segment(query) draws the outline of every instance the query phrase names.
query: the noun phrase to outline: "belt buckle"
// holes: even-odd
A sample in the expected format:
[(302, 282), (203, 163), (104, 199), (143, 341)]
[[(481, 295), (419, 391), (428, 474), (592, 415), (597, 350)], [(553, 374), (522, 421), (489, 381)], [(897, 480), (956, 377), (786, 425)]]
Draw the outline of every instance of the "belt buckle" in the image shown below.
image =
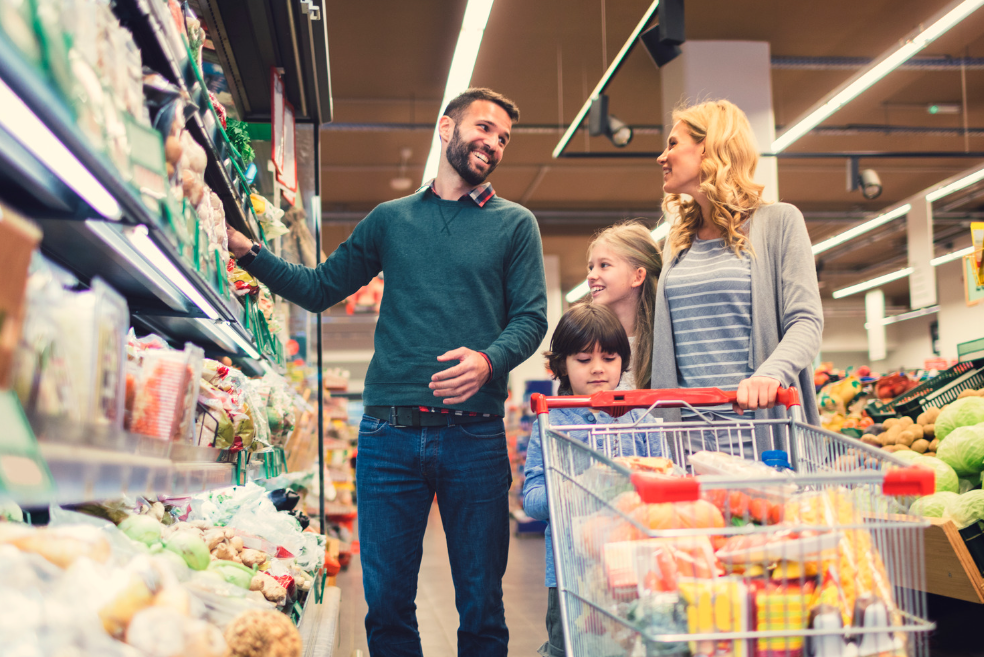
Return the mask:
[(389, 409), (389, 423), (392, 427), (397, 428), (405, 428), (405, 425), (399, 424), (398, 417), (398, 407), (392, 406)]

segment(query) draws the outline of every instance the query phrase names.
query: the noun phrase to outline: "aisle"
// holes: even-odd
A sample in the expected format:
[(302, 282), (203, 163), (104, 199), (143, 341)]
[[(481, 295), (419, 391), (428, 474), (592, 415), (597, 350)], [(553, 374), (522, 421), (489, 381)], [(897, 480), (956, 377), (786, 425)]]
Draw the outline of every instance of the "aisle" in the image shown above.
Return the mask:
[[(503, 583), (506, 618), (510, 634), (509, 655), (533, 657), (545, 638), (546, 590), (543, 585), (544, 545), (542, 538), (518, 539), (511, 537), (507, 571)], [(417, 615), (424, 657), (456, 657), (456, 634), (458, 619), (454, 603), (454, 592), (444, 533), (436, 504), (432, 509), (424, 539), (424, 548), (417, 597)], [(362, 657), (369, 657), (363, 620), (368, 609), (363, 597), (361, 563), (356, 555), (346, 572), (340, 574), (337, 581), (342, 593), (342, 605), (340, 619), (340, 644), (335, 653), (335, 657), (350, 657), (354, 650), (362, 650)]]

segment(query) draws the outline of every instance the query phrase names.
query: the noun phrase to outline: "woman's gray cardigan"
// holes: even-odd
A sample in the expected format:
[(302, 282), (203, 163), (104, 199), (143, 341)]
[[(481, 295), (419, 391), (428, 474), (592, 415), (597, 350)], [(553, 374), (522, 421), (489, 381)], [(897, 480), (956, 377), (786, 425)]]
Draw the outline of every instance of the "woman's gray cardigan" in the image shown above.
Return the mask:
[[(817, 427), (820, 423), (813, 380), (812, 363), (820, 351), (823, 317), (814, 258), (809, 237), (802, 214), (796, 207), (785, 203), (775, 203), (757, 208), (748, 223), (753, 254), (751, 263), (752, 325), (749, 364), (756, 375), (775, 378), (785, 386), (795, 385), (801, 393), (803, 414), (806, 422)], [(668, 245), (664, 247), (664, 266), (658, 282), (655, 314), (652, 383), (653, 389), (678, 387), (677, 371), (671, 319), (665, 289), (666, 278), (680, 257), (670, 259)], [(756, 411), (755, 419), (785, 417), (784, 410), (779, 407), (770, 411)], [(679, 420), (679, 411), (668, 409), (659, 413), (669, 421)]]

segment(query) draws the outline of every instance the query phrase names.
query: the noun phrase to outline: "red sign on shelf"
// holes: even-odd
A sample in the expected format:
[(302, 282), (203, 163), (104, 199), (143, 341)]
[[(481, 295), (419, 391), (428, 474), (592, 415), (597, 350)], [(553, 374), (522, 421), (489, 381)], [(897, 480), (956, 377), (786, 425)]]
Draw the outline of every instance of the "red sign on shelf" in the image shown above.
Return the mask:
[(276, 182), (282, 186), (285, 199), (293, 205), (297, 189), (297, 174), (295, 150), (295, 117), (293, 105), (285, 98), (285, 88), (283, 80), (276, 67), (271, 67), (271, 123), (272, 159), (275, 169)]

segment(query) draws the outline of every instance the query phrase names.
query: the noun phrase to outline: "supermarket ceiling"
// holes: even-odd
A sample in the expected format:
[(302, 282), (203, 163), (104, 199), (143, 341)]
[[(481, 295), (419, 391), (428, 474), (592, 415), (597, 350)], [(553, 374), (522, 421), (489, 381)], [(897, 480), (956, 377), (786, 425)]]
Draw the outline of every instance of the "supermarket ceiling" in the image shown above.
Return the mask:
[[(566, 291), (582, 277), (585, 236), (621, 217), (658, 217), (661, 192), (659, 168), (654, 159), (552, 159), (551, 151), (652, 0), (495, 0), (471, 84), (492, 87), (517, 101), (523, 116), (493, 182), (501, 196), (522, 202), (538, 214), (546, 244), (577, 246), (578, 254), (562, 264), (562, 285)], [(466, 1), (365, 2), (325, 0), (335, 109), (334, 123), (321, 131), (326, 250), (331, 250), (366, 209), (404, 193), (390, 186), (395, 177), (420, 181)], [(687, 40), (749, 40), (770, 42), (773, 61), (772, 81), (776, 126), (785, 125), (858, 70), (833, 66), (834, 58), (875, 58), (948, 3), (944, 0), (831, 0), (821, 4), (783, 0), (690, 0), (686, 5)], [(788, 152), (984, 151), (984, 67), (978, 62), (961, 72), (960, 66), (896, 70), (789, 148)], [(861, 159), (861, 167), (877, 169), (885, 191), (873, 202), (845, 189), (845, 159), (780, 159), (779, 196), (805, 211), (814, 243), (860, 221), (864, 213), (879, 210), (981, 162), (977, 159), (945, 158)], [(625, 151), (660, 151), (660, 73), (643, 48), (635, 48), (608, 87), (611, 112), (630, 125), (641, 128)], [(870, 245), (825, 254), (821, 279), (826, 291), (887, 271), (905, 257), (904, 219), (885, 226)], [(979, 9), (916, 57), (984, 58), (984, 9)], [(948, 215), (937, 220), (938, 252), (969, 241), (966, 223), (981, 204), (974, 193), (958, 204), (948, 198)], [(569, 151), (614, 152), (606, 137), (589, 137), (584, 130), (572, 139)], [(826, 58), (823, 68), (791, 68), (780, 63), (783, 58)], [(929, 104), (962, 107), (966, 101), (968, 134), (964, 134), (964, 114), (928, 113)]]

